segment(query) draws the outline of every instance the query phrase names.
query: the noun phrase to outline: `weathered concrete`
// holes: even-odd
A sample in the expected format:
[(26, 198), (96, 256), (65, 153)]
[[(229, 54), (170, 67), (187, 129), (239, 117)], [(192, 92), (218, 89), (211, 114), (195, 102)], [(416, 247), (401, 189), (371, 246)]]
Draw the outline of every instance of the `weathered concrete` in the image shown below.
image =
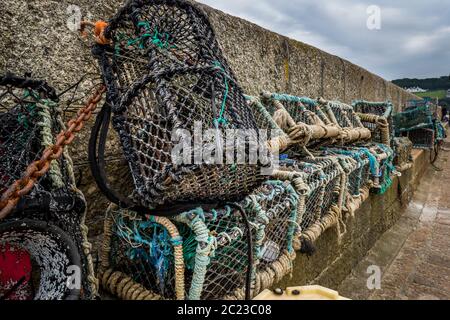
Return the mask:
[[(450, 181), (450, 166), (448, 153), (443, 153), (436, 165), (444, 170), (439, 172), (429, 166), (412, 201), (408, 206), (399, 220), (389, 231), (384, 234), (366, 256), (343, 282), (337, 288), (342, 295), (355, 299), (450, 299), (450, 291), (450, 190), (447, 186)], [(368, 276), (367, 268), (374, 265), (380, 267), (382, 273), (381, 290), (369, 290), (366, 284)]]
[[(371, 194), (368, 200), (364, 202), (353, 218), (349, 217), (345, 222), (347, 226), (347, 233), (339, 240), (336, 228), (329, 229), (320, 237), (316, 244), (317, 248), (316, 252), (313, 256), (299, 255), (294, 263), (294, 270), (292, 276), (284, 279), (281, 283), (277, 284), (278, 287), (284, 287), (311, 284), (317, 284), (334, 289), (338, 288), (339, 284), (357, 267), (359, 263), (382, 235), (393, 226), (400, 218), (404, 207), (408, 204), (421, 178), (428, 167), (429, 161), (429, 152), (414, 150), (414, 167), (403, 172), (401, 177), (394, 179), (392, 187), (383, 195)], [(380, 251), (379, 260), (385, 259), (385, 255)], [(391, 243), (395, 243), (401, 240), (393, 238)], [(341, 294), (345, 296), (349, 292), (344, 290)], [(421, 192), (416, 196), (420, 197)]]

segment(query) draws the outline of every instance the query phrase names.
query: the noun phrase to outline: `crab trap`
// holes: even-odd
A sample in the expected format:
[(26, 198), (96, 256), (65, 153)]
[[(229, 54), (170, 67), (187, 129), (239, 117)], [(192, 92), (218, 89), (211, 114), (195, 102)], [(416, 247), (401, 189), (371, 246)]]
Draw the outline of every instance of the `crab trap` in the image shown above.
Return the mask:
[[(205, 204), (239, 200), (259, 186), (264, 179), (260, 168), (270, 167), (270, 154), (264, 148), (253, 157), (260, 145), (257, 125), (240, 87), (222, 54), (206, 16), (188, 1), (131, 1), (109, 22), (104, 34), (111, 40), (110, 44), (96, 45), (93, 50), (99, 61), (108, 90), (107, 98), (108, 102), (97, 119), (97, 125), (91, 137), (91, 158), (96, 172), (101, 171), (104, 166), (101, 161), (111, 115), (113, 127), (117, 133), (133, 179), (134, 189), (132, 197), (120, 196), (108, 187), (107, 176), (99, 173), (96, 180), (111, 201), (117, 203), (122, 207), (133, 208), (144, 213), (146, 208), (156, 209), (154, 215), (170, 215), (165, 211), (166, 205), (183, 207), (176, 213)], [(228, 130), (236, 133), (232, 142), (227, 134)]]
[(313, 244), (325, 230), (336, 225), (338, 228), (339, 235), (341, 235), (342, 213), (343, 203), (345, 199), (347, 190), (347, 176), (337, 156), (318, 156), (313, 159), (308, 158), (300, 160), (296, 160), (296, 155), (291, 155), (290, 158), (283, 159), (280, 163), (280, 169), (273, 174), (276, 178), (290, 180), (296, 188), (297, 193), (305, 196), (304, 203), (302, 201), (299, 211), (298, 222), (299, 220), (299, 229), (296, 237), (297, 241), (297, 248), (303, 253), (311, 254), (314, 249)]
[[(59, 251), (69, 240), (73, 242), (80, 258), (82, 285), (82, 298), (88, 299), (96, 295), (96, 280), (93, 274), (92, 262), (90, 256), (90, 245), (87, 240), (87, 228), (84, 223), (86, 206), (83, 194), (76, 188), (71, 158), (65, 150), (60, 158), (51, 162), (49, 171), (36, 182), (29, 193), (21, 198), (10, 214), (0, 222), (0, 225), (7, 225), (0, 234), (0, 241), (3, 246), (13, 245), (20, 247), (20, 237), (26, 239), (26, 247), (21, 247), (32, 259), (38, 259), (36, 266), (42, 277), (41, 286), (36, 286), (33, 298), (40, 299), (63, 298), (64, 288), (49, 287), (45, 284), (49, 277), (67, 277), (66, 273), (61, 273), (62, 269), (56, 266), (59, 262), (51, 258), (67, 256), (66, 249)], [(26, 172), (29, 165), (40, 159), (45, 149), (54, 144), (57, 136), (64, 127), (61, 117), (61, 110), (58, 105), (55, 91), (42, 81), (6, 75), (0, 78), (0, 117), (2, 125), (0, 129), (0, 186), (1, 202), (8, 202), (12, 187)], [(31, 220), (29, 229), (19, 227), (24, 219)], [(53, 242), (47, 246), (38, 244), (47, 237)], [(45, 256), (46, 263), (55, 264), (55, 270), (41, 264)], [(43, 228), (39, 221), (44, 221), (49, 230), (47, 234)], [(35, 232), (32, 230), (34, 225), (39, 225), (39, 230)], [(35, 241), (32, 253), (28, 251)], [(56, 291), (47, 292), (47, 288)], [(17, 226), (17, 234), (13, 231)], [(57, 243), (59, 238), (63, 243)], [(62, 282), (55, 282), (56, 286)], [(45, 273), (52, 272), (49, 276)], [(65, 235), (60, 237), (61, 232)]]
[(394, 164), (397, 170), (400, 172), (404, 171), (412, 167), (412, 154), (413, 144), (408, 137), (395, 137), (393, 140), (395, 158), (394, 156)]
[(299, 196), (289, 182), (275, 181), (268, 181), (239, 203), (232, 203), (220, 209), (207, 211), (199, 208), (184, 213), (170, 219), (139, 215), (133, 212), (113, 207), (109, 210), (105, 224), (105, 237), (103, 245), (101, 279), (103, 288), (122, 299), (243, 299), (255, 296), (291, 271), (294, 256), (293, 243), (297, 227), (297, 217)]
[(372, 141), (392, 146), (392, 139), (394, 136), (393, 111), (393, 107), (391, 101), (381, 102), (372, 102), (360, 100), (352, 102), (352, 106), (354, 110), (360, 118), (363, 125), (371, 131), (372, 137)]
[(278, 125), (289, 135), (290, 143), (299, 146), (304, 146), (315, 147), (323, 145), (343, 144), (366, 141), (370, 139), (370, 131), (363, 127), (357, 115), (355, 115), (351, 107), (339, 102), (329, 102), (322, 99), (316, 100), (305, 97), (298, 97), (284, 94), (268, 93), (262, 93), (261, 100), (268, 112)]

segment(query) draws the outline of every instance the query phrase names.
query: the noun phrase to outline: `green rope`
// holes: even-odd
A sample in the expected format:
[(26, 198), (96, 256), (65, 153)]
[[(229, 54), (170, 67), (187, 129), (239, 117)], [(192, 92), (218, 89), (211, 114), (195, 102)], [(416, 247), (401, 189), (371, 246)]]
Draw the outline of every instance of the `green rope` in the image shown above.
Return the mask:
[(228, 122), (226, 118), (224, 116), (226, 105), (226, 103), (228, 96), (229, 91), (228, 80), (227, 81), (228, 76), (225, 71), (224, 69), (218, 61), (214, 61), (214, 64), (213, 64), (216, 69), (220, 70), (223, 75), (225, 90), (222, 101), (221, 108), (220, 113), (219, 111), (219, 116), (214, 122), (215, 126), (217, 127), (220, 125), (226, 126)]
[[(36, 103), (30, 103), (32, 104), (28, 104), (25, 108), (26, 110), (26, 114), (20, 113), (17, 118), (18, 123), (26, 129), (29, 129), (29, 118), (31, 118), (35, 116)], [(34, 99), (39, 100), (39, 96), (36, 92), (25, 89), (23, 95), (23, 99), (25, 99), (29, 97), (33, 97)]]
[(159, 33), (157, 26), (152, 33), (149, 23), (144, 21), (140, 21), (137, 26), (146, 30), (146, 33), (143, 34), (134, 39), (130, 39), (127, 43), (128, 46), (133, 46), (137, 44), (140, 49), (144, 49), (145, 40), (151, 38), (151, 43), (157, 47), (161, 49), (167, 50), (177, 48), (177, 46), (170, 43), (170, 36), (167, 32)]

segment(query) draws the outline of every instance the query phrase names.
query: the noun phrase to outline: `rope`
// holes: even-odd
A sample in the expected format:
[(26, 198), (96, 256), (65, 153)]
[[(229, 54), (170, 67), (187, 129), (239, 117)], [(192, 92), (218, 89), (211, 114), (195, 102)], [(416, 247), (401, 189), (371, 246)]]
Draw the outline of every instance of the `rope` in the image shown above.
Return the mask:
[(94, 29), (94, 37), (97, 43), (101, 45), (106, 45), (111, 43), (111, 40), (106, 37), (105, 34), (105, 30), (108, 25), (109, 24), (104, 21), (100, 20), (94, 23), (89, 21), (81, 21), (80, 26), (80, 32), (85, 38), (86, 34), (85, 29), (88, 26)]
[[(214, 123), (217, 128), (220, 125), (227, 125), (227, 119), (224, 118), (225, 109), (229, 91), (228, 80), (228, 76), (225, 71), (223, 67), (221, 65), (219, 61), (214, 61), (213, 65), (215, 69), (219, 70), (221, 73), (223, 77), (225, 89), (222, 100), (220, 111), (218, 117), (215, 121)], [(213, 99), (213, 103), (215, 102)]]

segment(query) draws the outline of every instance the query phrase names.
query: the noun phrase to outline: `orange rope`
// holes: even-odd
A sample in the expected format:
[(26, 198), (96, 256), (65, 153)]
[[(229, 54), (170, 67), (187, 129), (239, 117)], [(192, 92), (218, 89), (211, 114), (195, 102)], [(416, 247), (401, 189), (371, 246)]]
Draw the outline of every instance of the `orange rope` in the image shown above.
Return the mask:
[(102, 20), (100, 20), (96, 22), (85, 21), (81, 21), (80, 26), (80, 31), (83, 36), (86, 36), (85, 28), (88, 26), (94, 29), (94, 37), (97, 43), (104, 45), (112, 43), (111, 42), (111, 40), (105, 37), (104, 33), (108, 23)]

